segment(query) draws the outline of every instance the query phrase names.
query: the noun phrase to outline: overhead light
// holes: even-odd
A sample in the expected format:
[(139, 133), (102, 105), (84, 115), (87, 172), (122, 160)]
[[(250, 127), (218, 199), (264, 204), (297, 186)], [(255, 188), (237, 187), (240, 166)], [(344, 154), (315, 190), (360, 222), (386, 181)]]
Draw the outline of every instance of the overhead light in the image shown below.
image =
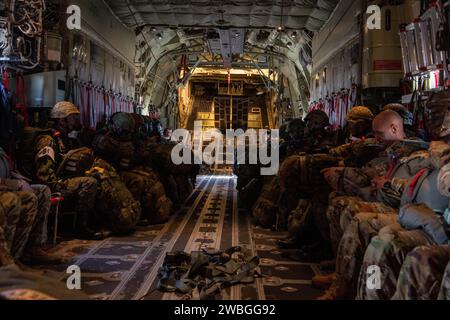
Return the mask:
[(156, 32), (157, 31), (156, 27), (152, 27), (151, 31), (152, 29), (152, 32)]
[(240, 37), (240, 33), (238, 32), (236, 32), (235, 35), (236, 38)]
[(157, 36), (160, 41), (163, 37), (161, 33), (159, 33), (155, 36)]
[(277, 29), (278, 32), (283, 32), (284, 31), (284, 27), (283, 26), (279, 26)]
[(297, 33), (295, 30), (292, 34), (292, 38), (296, 38), (297, 37)]

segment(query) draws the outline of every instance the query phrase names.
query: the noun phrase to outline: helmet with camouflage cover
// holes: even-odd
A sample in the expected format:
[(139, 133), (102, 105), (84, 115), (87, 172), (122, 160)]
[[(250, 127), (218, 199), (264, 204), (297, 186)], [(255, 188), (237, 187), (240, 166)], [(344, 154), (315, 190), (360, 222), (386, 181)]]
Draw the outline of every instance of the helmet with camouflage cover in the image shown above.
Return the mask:
[(115, 114), (111, 117), (111, 119), (109, 124), (109, 128), (113, 134), (117, 137), (124, 138), (130, 138), (133, 133), (134, 133), (135, 129), (135, 121), (132, 115), (128, 113), (120, 112)]
[(287, 132), (289, 136), (292, 140), (301, 140), (304, 136), (305, 126), (305, 122), (301, 119), (292, 119), (288, 124), (287, 128)]
[(374, 117), (373, 113), (372, 112), (368, 107), (362, 106), (357, 106), (352, 108), (348, 114), (347, 113), (346, 120), (347, 122), (352, 121), (354, 122), (359, 121), (373, 121)]
[(81, 114), (80, 113), (78, 109), (73, 103), (66, 101), (62, 101), (57, 103), (56, 103), (51, 112), (51, 118), (54, 119), (64, 119), (73, 114), (77, 115)]
[(134, 119), (135, 124), (135, 128), (134, 132), (137, 136), (141, 137), (145, 137), (148, 136), (148, 126), (147, 126), (145, 121), (144, 116), (134, 113), (129, 115)]
[(313, 133), (319, 131), (323, 131), (326, 127), (330, 125), (329, 122), (329, 118), (327, 114), (324, 111), (320, 110), (314, 110), (307, 115), (304, 120), (306, 125), (306, 128), (309, 133)]
[(372, 122), (374, 118), (374, 114), (372, 112), (368, 107), (361, 106), (357, 106), (352, 108), (346, 117), (346, 121), (348, 125), (352, 135), (356, 137), (360, 137), (364, 136), (371, 130)]
[(426, 125), (431, 138), (435, 140), (446, 139), (450, 138), (450, 90), (446, 90), (433, 94), (429, 99), (426, 105)]

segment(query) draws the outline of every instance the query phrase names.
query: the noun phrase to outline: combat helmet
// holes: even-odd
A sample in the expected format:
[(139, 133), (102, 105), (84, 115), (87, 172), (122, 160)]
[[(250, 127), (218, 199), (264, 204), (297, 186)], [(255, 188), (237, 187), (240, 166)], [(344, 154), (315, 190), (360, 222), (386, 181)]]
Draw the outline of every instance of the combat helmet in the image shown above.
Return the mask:
[(144, 138), (142, 137), (147, 137), (149, 133), (148, 127), (145, 120), (144, 116), (134, 113), (129, 115), (134, 119), (135, 125), (134, 133), (139, 137)]
[(368, 107), (361, 106), (357, 106), (352, 108), (349, 112), (346, 117), (346, 121), (350, 130), (352, 135), (356, 137), (361, 137), (366, 135), (371, 129), (371, 125), (374, 118), (374, 114), (372, 112)]
[(52, 110), (50, 115), (52, 119), (64, 119), (73, 114), (80, 114), (80, 113), (78, 109), (73, 103), (66, 101), (63, 101), (56, 103)]
[(353, 107), (347, 115), (346, 117), (346, 121), (348, 122), (369, 121), (373, 121), (374, 117), (374, 115), (371, 110), (367, 107), (363, 106), (355, 106), (357, 107)]
[(319, 110), (314, 110), (307, 115), (304, 120), (306, 125), (306, 128), (305, 133), (312, 134), (323, 131), (324, 129), (330, 125), (329, 122), (329, 118), (327, 114), (323, 111)]
[(292, 119), (288, 124), (287, 128), (287, 132), (290, 138), (294, 140), (301, 140), (304, 136), (305, 126), (305, 122), (301, 119)]
[(132, 115), (128, 113), (120, 112), (114, 114), (111, 118), (109, 124), (109, 129), (116, 137), (125, 138), (130, 138), (135, 130), (135, 121)]

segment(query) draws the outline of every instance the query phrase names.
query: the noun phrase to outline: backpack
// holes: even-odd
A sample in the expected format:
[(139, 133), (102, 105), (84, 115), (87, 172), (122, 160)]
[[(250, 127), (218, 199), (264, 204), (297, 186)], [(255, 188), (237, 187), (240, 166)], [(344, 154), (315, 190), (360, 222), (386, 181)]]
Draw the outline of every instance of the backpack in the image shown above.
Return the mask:
[(60, 178), (76, 177), (80, 176), (84, 176), (86, 172), (91, 168), (94, 162), (94, 158), (92, 149), (86, 147), (75, 149), (67, 152), (59, 166), (55, 174)]
[(425, 204), (435, 212), (442, 214), (448, 209), (449, 202), (449, 198), (440, 193), (438, 187), (438, 180), (439, 170), (434, 170), (431, 168), (424, 168), (415, 175), (409, 182), (402, 194), (401, 202), (401, 206), (412, 203), (421, 203)]
[(96, 207), (97, 211), (101, 216), (98, 218), (103, 222), (114, 232), (120, 234), (126, 233), (132, 231), (140, 220), (141, 212), (140, 202), (136, 200), (127, 188), (114, 168), (105, 161), (99, 158), (96, 158), (90, 170), (86, 172), (86, 176), (92, 177), (96, 179), (98, 183)]

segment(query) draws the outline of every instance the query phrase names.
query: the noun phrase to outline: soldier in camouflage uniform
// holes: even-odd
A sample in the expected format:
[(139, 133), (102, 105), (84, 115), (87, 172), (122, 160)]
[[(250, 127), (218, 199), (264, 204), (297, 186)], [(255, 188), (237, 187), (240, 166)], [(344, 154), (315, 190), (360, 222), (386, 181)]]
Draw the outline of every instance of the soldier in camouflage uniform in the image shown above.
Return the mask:
[[(11, 252), (14, 241), (15, 231), (15, 227), (21, 214), (21, 199), (16, 193), (0, 191), (0, 266), (14, 264), (15, 262)], [(23, 211), (24, 215), (31, 217), (35, 216), (37, 203), (34, 197), (35, 203), (30, 202), (32, 206), (31, 212)], [(18, 238), (23, 238), (19, 230)]]
[[(365, 154), (367, 160), (376, 155), (382, 150), (378, 143), (366, 142), (365, 137), (369, 136), (371, 129), (371, 125), (373, 118), (372, 112), (367, 107), (355, 107), (348, 115), (346, 120), (348, 124), (350, 134), (349, 143), (343, 145), (330, 150), (330, 154), (338, 160), (342, 160), (346, 163), (353, 164), (361, 154)], [(310, 207), (314, 208), (311, 212), (316, 211), (314, 215), (316, 218), (315, 225), (321, 232), (324, 239), (328, 242), (330, 230), (328, 228), (328, 224), (325, 213), (327, 208), (320, 209), (322, 204), (328, 202), (328, 195), (331, 190), (320, 190), (323, 192), (316, 192), (314, 204)], [(306, 219), (306, 215), (295, 209), (294, 214), (290, 219), (292, 223), (297, 225), (291, 232), (298, 234), (302, 234), (302, 238), (311, 238), (306, 230), (312, 228), (305, 228), (306, 221), (313, 223), (313, 219)], [(286, 247), (288, 243), (279, 242), (280, 245)], [(365, 149), (360, 145), (364, 139)], [(323, 181), (321, 176), (317, 181)], [(301, 222), (295, 217), (296, 215), (301, 221)], [(317, 218), (322, 216), (322, 220)]]
[[(426, 107), (428, 113), (427, 124), (428, 131), (434, 140), (429, 151), (431, 164), (413, 179), (409, 185), (409, 192), (405, 197), (421, 203), (420, 205), (402, 207), (398, 223), (388, 226), (379, 232), (378, 236), (373, 238), (365, 253), (363, 265), (359, 278), (358, 293), (358, 299), (391, 299), (397, 288), (400, 270), (408, 253), (418, 246), (448, 244), (449, 240), (448, 233), (448, 222), (445, 222), (442, 216), (448, 209), (449, 200), (448, 185), (448, 174), (446, 167), (449, 162), (450, 146), (450, 91), (442, 91), (431, 96)], [(364, 268), (370, 265), (377, 265), (382, 269), (381, 282), (381, 290), (370, 290), (366, 285), (367, 275)], [(410, 275), (403, 274), (401, 282)], [(440, 190), (436, 190), (438, 185)]]
[[(258, 223), (264, 227), (272, 227), (276, 222), (278, 203), (277, 204), (280, 194), (279, 176), (267, 176), (262, 178), (263, 182), (259, 196), (253, 206), (252, 210), (252, 214)], [(283, 141), (280, 145), (280, 164), (282, 165), (285, 159), (296, 154), (300, 154), (303, 153), (304, 147), (304, 138), (305, 124), (303, 120), (299, 119), (294, 119), (283, 125)], [(256, 174), (259, 175), (259, 168)]]
[[(395, 294), (391, 299), (398, 300), (435, 300), (439, 298), (441, 287), (445, 286), (446, 276), (450, 279), (450, 274), (446, 275), (446, 268), (450, 263), (450, 245), (441, 246), (431, 245), (418, 247), (413, 250), (407, 255), (399, 273)], [(450, 299), (449, 295), (444, 299)]]
[(312, 154), (319, 153), (328, 153), (331, 148), (335, 147), (336, 143), (332, 133), (328, 132), (327, 129), (330, 125), (329, 118), (326, 113), (320, 110), (314, 110), (307, 115), (304, 120), (305, 122), (305, 130), (304, 134), (305, 140), (304, 148), (306, 153)]
[[(380, 176), (376, 173), (382, 173), (386, 170), (375, 170), (369, 174), (363, 170), (364, 177), (358, 187), (352, 188), (355, 181), (355, 170), (347, 168), (337, 172), (339, 177), (337, 185), (343, 184), (344, 190), (350, 193), (361, 188), (367, 190), (368, 200), (373, 201), (377, 199), (382, 201), (378, 204), (373, 204), (355, 201), (350, 199), (347, 203), (341, 199), (336, 200), (337, 204), (343, 204), (342, 209), (337, 206), (333, 207), (333, 202), (328, 211), (332, 231), (335, 241), (340, 240), (337, 250), (336, 271), (335, 280), (327, 293), (321, 299), (353, 298), (356, 294), (356, 283), (365, 249), (374, 233), (396, 220), (395, 208), (390, 205), (399, 205), (399, 199), (404, 182), (403, 175), (407, 176), (411, 174), (408, 166), (406, 172), (399, 170), (403, 163), (401, 159), (413, 152), (424, 148), (423, 144), (414, 141), (404, 140), (406, 136), (403, 129), (403, 121), (399, 115), (392, 111), (384, 111), (374, 120), (373, 127), (377, 139), (391, 145), (386, 152), (391, 163), (391, 171)], [(332, 186), (335, 182), (336, 171), (332, 174), (325, 172), (326, 178)], [(318, 282), (325, 280), (318, 277), (314, 280)], [(421, 161), (418, 161), (419, 165), (415, 166), (415, 170), (419, 169)], [(356, 171), (356, 176), (362, 173)], [(360, 210), (369, 210), (369, 212), (359, 211)], [(398, 170), (398, 179), (395, 178), (397, 173)], [(399, 166), (394, 164), (399, 161)], [(342, 233), (342, 239), (338, 239)], [(348, 188), (344, 186), (349, 184)]]
[[(65, 203), (73, 203), (75, 210), (80, 218), (77, 228), (77, 237), (89, 239), (98, 239), (102, 238), (101, 234), (92, 230), (89, 226), (93, 213), (97, 188), (97, 181), (92, 178), (84, 176), (84, 172), (80, 173), (79, 163), (61, 169), (60, 165), (64, 159), (64, 155), (70, 151), (80, 147), (81, 143), (78, 136), (81, 128), (78, 109), (71, 102), (58, 102), (52, 110), (51, 117), (54, 122), (54, 127), (50, 134), (43, 134), (34, 139), (27, 148), (31, 148), (32, 152), (30, 162), (34, 159), (33, 168), (34, 175), (32, 179), (37, 182), (49, 186), (53, 192), (57, 192), (62, 194), (66, 200)], [(70, 174), (70, 170), (75, 170), (71, 173)]]
[[(158, 174), (150, 167), (151, 149), (151, 142), (149, 138), (149, 128), (146, 124), (143, 116), (136, 114), (131, 114), (135, 121), (134, 143), (135, 151), (135, 162), (136, 166), (134, 172), (146, 177), (148, 178), (146, 180), (149, 184), (149, 188), (144, 188), (146, 194), (143, 195), (144, 199), (142, 201), (152, 207), (147, 210), (143, 207), (141, 224), (157, 224), (166, 222), (171, 214), (173, 205), (170, 199), (167, 197), (165, 189)], [(134, 195), (139, 194), (137, 190), (131, 190)], [(127, 182), (127, 178), (122, 174), (122, 178)], [(135, 176), (129, 176), (130, 179), (135, 179)], [(167, 140), (163, 143), (169, 143)], [(183, 187), (181, 184), (179, 187)]]
[[(7, 161), (1, 161), (7, 159), (6, 155), (0, 147), (0, 167), (4, 166), (0, 171), (0, 190), (3, 201), (0, 201), (4, 217), (1, 229), (7, 241), (6, 246), (15, 260), (19, 259), (36, 262), (59, 262), (62, 257), (56, 257), (49, 252), (45, 252), (43, 248), (47, 240), (47, 225), (50, 208), (50, 189), (43, 185), (30, 185), (18, 174), (10, 171)], [(14, 209), (17, 205), (18, 210)]]
[(288, 136), (287, 140), (280, 144), (280, 163), (282, 163), (284, 159), (292, 155), (304, 152), (305, 146), (305, 132), (306, 126), (305, 122), (301, 119), (294, 119), (287, 123), (286, 132)]
[[(137, 152), (139, 137), (135, 135), (136, 127), (136, 122), (134, 116), (128, 113), (117, 113), (112, 116), (108, 130), (104, 130), (95, 137), (93, 145), (96, 155), (106, 160), (116, 168), (119, 172), (122, 180), (133, 195), (140, 203), (142, 209), (140, 225), (156, 224), (163, 223), (168, 220), (171, 209), (171, 203), (167, 200), (163, 187), (152, 170), (137, 166), (142, 164), (145, 150)], [(143, 119), (138, 129), (142, 131)]]

